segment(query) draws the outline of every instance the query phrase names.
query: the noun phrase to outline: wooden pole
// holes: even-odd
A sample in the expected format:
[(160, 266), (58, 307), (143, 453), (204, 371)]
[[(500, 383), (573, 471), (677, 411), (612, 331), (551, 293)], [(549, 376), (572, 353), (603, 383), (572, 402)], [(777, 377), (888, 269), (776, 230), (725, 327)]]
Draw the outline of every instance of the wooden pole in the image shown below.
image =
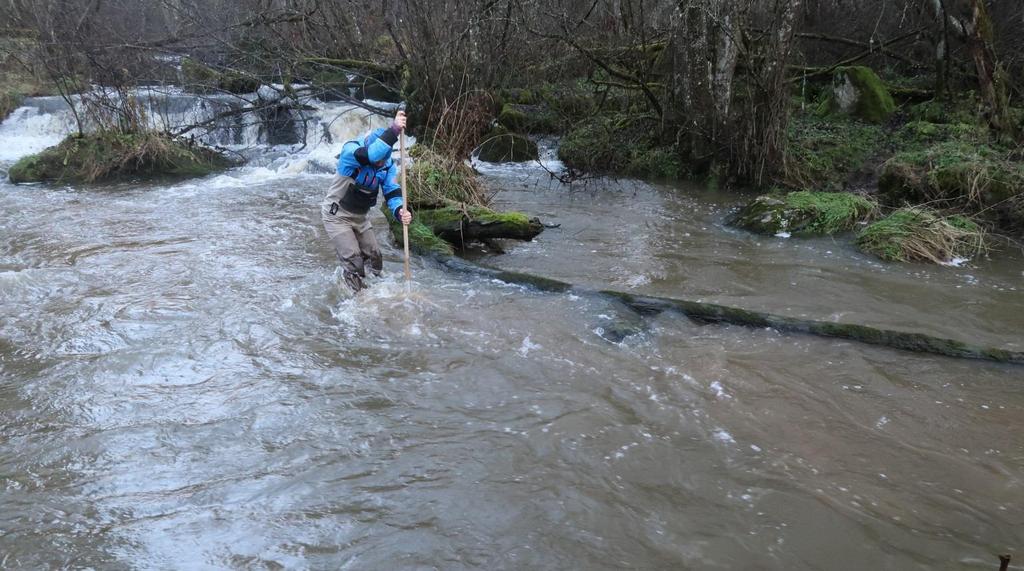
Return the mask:
[[(406, 176), (407, 166), (407, 157), (405, 151), (405, 136), (404, 129), (400, 135), (401, 178), (401, 188), (403, 204), (402, 209), (407, 210), (408, 208)], [(409, 225), (403, 221), (404, 266), (405, 277), (408, 285), (411, 280), (410, 258), (409, 235)]]

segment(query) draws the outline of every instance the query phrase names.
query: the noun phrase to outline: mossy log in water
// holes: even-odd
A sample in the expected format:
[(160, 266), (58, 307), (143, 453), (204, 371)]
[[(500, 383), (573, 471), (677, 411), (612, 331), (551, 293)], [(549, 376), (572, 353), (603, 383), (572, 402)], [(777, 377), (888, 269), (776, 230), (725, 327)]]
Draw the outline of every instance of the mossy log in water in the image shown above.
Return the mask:
[(128, 177), (201, 176), (231, 166), (232, 162), (222, 155), (208, 148), (189, 144), (159, 133), (124, 134), (106, 132), (77, 136), (70, 136), (58, 145), (21, 159), (9, 171), (9, 178), (15, 183), (51, 181), (92, 183)]
[(864, 197), (848, 193), (807, 192), (803, 191), (779, 196), (767, 195), (758, 197), (730, 218), (729, 224), (751, 231), (768, 235), (787, 233), (797, 236), (831, 234), (853, 229), (857, 223), (871, 215), (875, 211), (876, 205)]
[(518, 212), (498, 212), (482, 207), (448, 207), (419, 211), (418, 216), (420, 222), (432, 230), (434, 234), (459, 248), (463, 248), (468, 243), (475, 241), (484, 241), (496, 239), (511, 239), (527, 241), (531, 240), (542, 232), (544, 228), (539, 220)]
[[(463, 249), (469, 242), (480, 241), (485, 242), (496, 239), (531, 240), (543, 231), (544, 227), (536, 217), (532, 219), (519, 212), (498, 212), (482, 207), (450, 207), (419, 210), (414, 213), (414, 219), (409, 229), (411, 249), (422, 255), (451, 255), (454, 249)], [(387, 218), (396, 242), (400, 244), (403, 238), (402, 226), (386, 208), (382, 208)]]
[(782, 332), (807, 334), (848, 340), (903, 350), (960, 358), (986, 360), (1024, 365), (1024, 352), (985, 347), (924, 334), (884, 329), (861, 325), (819, 321), (780, 316), (710, 303), (688, 301), (662, 297), (636, 295), (610, 290), (597, 290), (575, 286), (570, 283), (525, 273), (491, 268), (449, 256), (441, 256), (437, 259), (443, 266), (451, 270), (485, 277), (553, 293), (570, 292), (601, 296), (619, 300), (627, 307), (642, 315), (652, 315), (668, 312), (678, 313), (698, 322), (736, 325), (760, 329), (769, 328)]

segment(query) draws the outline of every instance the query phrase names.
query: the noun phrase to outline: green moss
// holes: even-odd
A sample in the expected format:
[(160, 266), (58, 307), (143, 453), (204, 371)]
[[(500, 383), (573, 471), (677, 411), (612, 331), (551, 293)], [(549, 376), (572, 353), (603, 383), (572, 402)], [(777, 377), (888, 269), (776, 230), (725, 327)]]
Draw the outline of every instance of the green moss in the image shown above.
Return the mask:
[(913, 121), (921, 121), (938, 124), (964, 124), (983, 125), (984, 123), (979, 116), (978, 111), (979, 105), (976, 98), (973, 94), (967, 94), (948, 100), (934, 100), (922, 102), (908, 107), (908, 116)]
[(818, 110), (819, 114), (824, 115), (843, 113), (871, 123), (883, 123), (895, 110), (895, 103), (883, 82), (870, 68), (863, 66), (850, 66), (837, 69), (833, 78), (833, 90), (822, 102)]
[(417, 216), (424, 225), (431, 228), (437, 228), (447, 225), (456, 224), (465, 219), (471, 220), (487, 224), (497, 224), (528, 225), (531, 221), (526, 214), (519, 212), (500, 212), (488, 208), (476, 206), (447, 206), (449, 207), (426, 209), (418, 211)]
[(759, 197), (745, 207), (730, 220), (731, 224), (752, 231), (764, 234), (773, 235), (784, 232), (797, 236), (832, 234), (853, 229), (857, 223), (869, 217), (875, 212), (876, 206), (873, 202), (861, 196), (848, 193), (809, 192), (802, 191), (780, 196), (767, 195)]
[(961, 216), (943, 217), (933, 211), (923, 208), (908, 208), (895, 211), (889, 216), (868, 226), (858, 235), (856, 243), (861, 250), (888, 261), (925, 261), (944, 263), (956, 258), (968, 258), (976, 255), (984, 249), (984, 236), (979, 226), (968, 218)]
[(782, 182), (787, 186), (795, 188), (838, 191), (842, 189), (844, 182), (872, 156), (882, 148), (885, 142), (885, 135), (880, 127), (842, 117), (824, 118), (810, 114), (798, 114), (791, 119), (787, 128), (787, 141), (785, 165)]
[(522, 105), (506, 103), (502, 107), (501, 111), (498, 116), (498, 121), (501, 126), (513, 132), (520, 133), (553, 133), (558, 131), (558, 124), (557, 117), (546, 106), (536, 105)]
[(207, 148), (189, 145), (159, 133), (123, 134), (106, 132), (81, 136), (70, 136), (58, 145), (21, 159), (8, 172), (14, 183), (47, 181), (88, 182), (105, 181), (128, 177), (187, 176), (200, 176), (230, 166), (231, 162), (221, 155)]
[[(1003, 205), (1021, 193), (1024, 188), (1024, 163), (1016, 159), (1013, 152), (978, 142), (974, 135), (969, 134), (958, 140), (946, 140), (930, 145), (912, 147), (893, 156), (883, 167), (879, 183), (880, 194), (891, 204), (912, 204), (925, 201), (941, 200), (953, 205), (976, 209)], [(944, 129), (958, 129), (947, 125)]]
[(539, 154), (537, 144), (523, 136), (508, 132), (500, 128), (492, 131), (479, 147), (478, 159), (489, 162), (521, 162), (538, 159)]
[[(409, 242), (410, 250), (420, 255), (450, 256), (454, 254), (454, 250), (450, 244), (439, 237), (426, 225), (420, 219), (425, 211), (417, 212), (409, 226)], [(396, 220), (388, 208), (382, 205), (381, 209), (387, 219), (396, 243), (402, 246), (403, 236), (402, 224)]]

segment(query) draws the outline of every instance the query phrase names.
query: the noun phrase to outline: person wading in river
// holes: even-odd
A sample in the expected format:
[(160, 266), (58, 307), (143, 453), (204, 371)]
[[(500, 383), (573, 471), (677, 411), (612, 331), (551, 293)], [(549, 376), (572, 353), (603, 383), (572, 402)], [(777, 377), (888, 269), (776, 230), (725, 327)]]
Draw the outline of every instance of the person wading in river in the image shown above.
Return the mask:
[(368, 217), (369, 210), (376, 204), (378, 191), (382, 189), (387, 207), (402, 224), (410, 224), (413, 215), (404, 208), (401, 189), (397, 181), (397, 169), (391, 157), (393, 146), (406, 127), (406, 114), (399, 110), (390, 128), (371, 131), (363, 139), (345, 142), (340, 155), (336, 173), (321, 206), (323, 224), (342, 264), (346, 283), (357, 293), (363, 288), (367, 269), (377, 276), (382, 272), (382, 256)]

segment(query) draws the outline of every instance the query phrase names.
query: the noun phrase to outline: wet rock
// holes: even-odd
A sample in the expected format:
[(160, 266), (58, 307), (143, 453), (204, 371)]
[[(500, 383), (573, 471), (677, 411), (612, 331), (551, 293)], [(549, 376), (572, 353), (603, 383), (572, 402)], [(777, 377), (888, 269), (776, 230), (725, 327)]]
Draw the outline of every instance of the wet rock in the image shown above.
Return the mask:
[(830, 234), (853, 229), (857, 223), (871, 215), (875, 209), (875, 204), (863, 197), (848, 193), (802, 192), (779, 195), (764, 195), (758, 197), (729, 219), (728, 224), (754, 232), (767, 235), (792, 235), (801, 236)]
[(523, 162), (537, 159), (539, 155), (536, 143), (522, 136), (500, 129), (495, 129), (485, 140), (480, 147), (478, 158), (483, 161), (499, 163), (510, 162)]
[(553, 133), (558, 131), (557, 118), (546, 105), (535, 105), (507, 103), (503, 106), (498, 118), (499, 124), (512, 132), (521, 133)]
[(300, 142), (299, 130), (296, 124), (291, 106), (286, 104), (264, 106), (257, 109), (262, 122), (262, 127), (266, 135), (266, 140), (269, 145), (292, 145)]
[(601, 320), (594, 328), (594, 332), (603, 339), (609, 342), (617, 344), (622, 343), (628, 339), (645, 333), (648, 329), (647, 325), (641, 316), (632, 310), (624, 311), (615, 310), (608, 314), (601, 314)]
[(837, 69), (833, 78), (833, 85), (831, 91), (819, 108), (819, 113), (824, 115), (838, 113), (848, 115), (872, 123), (883, 123), (895, 110), (895, 102), (882, 81), (870, 68), (862, 66), (851, 66)]

